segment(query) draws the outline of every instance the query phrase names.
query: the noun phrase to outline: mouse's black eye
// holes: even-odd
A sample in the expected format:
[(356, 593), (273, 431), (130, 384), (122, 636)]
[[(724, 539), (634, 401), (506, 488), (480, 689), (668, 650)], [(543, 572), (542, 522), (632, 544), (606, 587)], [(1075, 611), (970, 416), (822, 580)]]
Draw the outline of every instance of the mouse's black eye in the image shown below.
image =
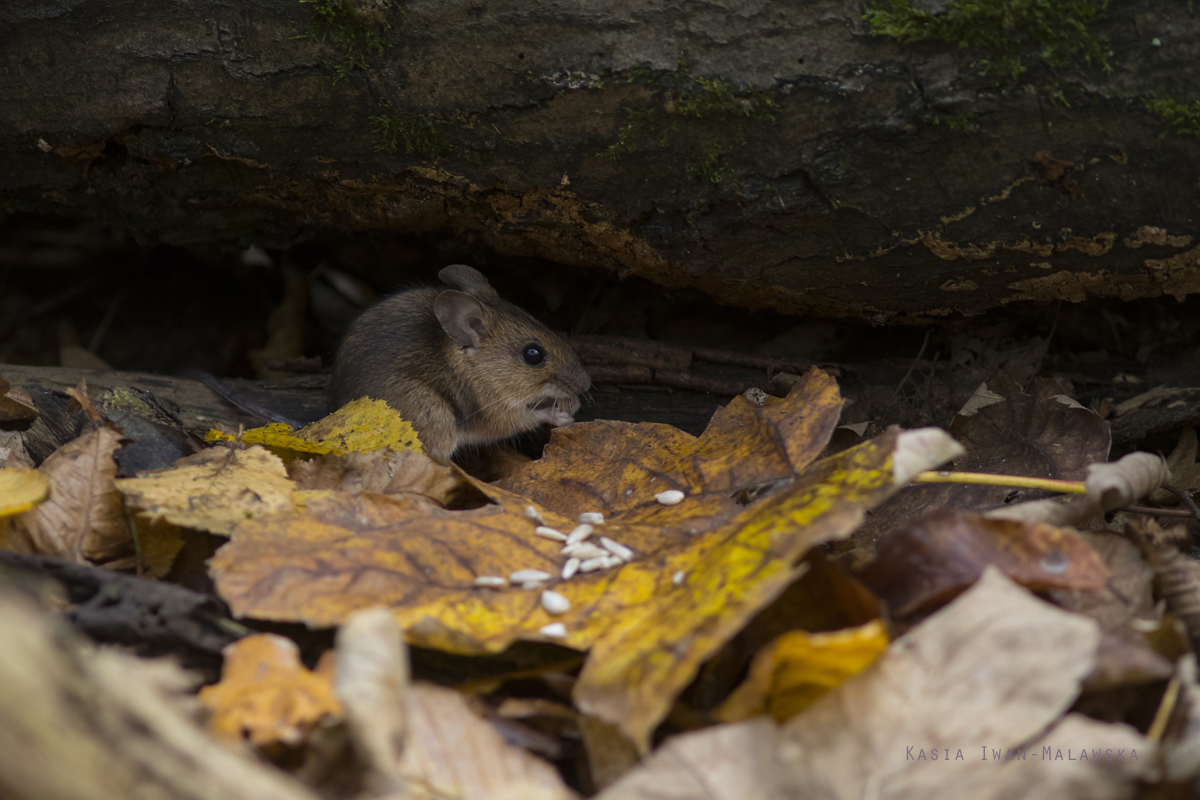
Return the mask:
[(545, 361), (546, 355), (541, 343), (534, 342), (526, 345), (522, 350), (521, 356), (525, 363), (531, 366), (536, 366), (540, 365)]

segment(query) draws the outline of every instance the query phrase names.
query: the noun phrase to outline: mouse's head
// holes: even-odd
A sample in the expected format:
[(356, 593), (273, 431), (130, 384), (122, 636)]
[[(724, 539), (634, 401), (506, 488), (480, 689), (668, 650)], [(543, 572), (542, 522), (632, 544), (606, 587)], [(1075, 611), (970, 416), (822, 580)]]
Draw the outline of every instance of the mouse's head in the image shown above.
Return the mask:
[(453, 288), (439, 293), (434, 302), (434, 313), (452, 344), (454, 364), (471, 382), (482, 404), (476, 421), (468, 420), (468, 427), (478, 429), (477, 442), (504, 438), (548, 422), (554, 427), (569, 424), (580, 407), (579, 394), (590, 388), (591, 380), (568, 341), (516, 306), (501, 299), (481, 273), (465, 265), (451, 265), (439, 271), (439, 278)]

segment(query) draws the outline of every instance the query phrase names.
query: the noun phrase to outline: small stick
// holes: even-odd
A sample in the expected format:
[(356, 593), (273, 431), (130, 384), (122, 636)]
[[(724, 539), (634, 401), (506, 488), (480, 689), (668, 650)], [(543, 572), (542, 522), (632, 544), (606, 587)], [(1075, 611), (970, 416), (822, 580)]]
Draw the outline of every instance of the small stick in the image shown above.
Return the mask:
[(923, 355), (928, 344), (934, 328), (929, 328), (926, 333), (921, 346), (917, 354), (906, 373), (897, 386), (886, 407), (882, 416), (886, 418), (892, 405), (901, 391), (904, 385), (909, 379)]
[(1115, 510), (1138, 514), (1156, 516), (1192, 518), (1192, 512), (1182, 509), (1160, 508), (1135, 505), (1129, 505)]
[(1200, 521), (1200, 507), (1197, 506), (1189, 491), (1182, 490), (1168, 484), (1164, 484), (1160, 487), (1179, 497), (1181, 501), (1187, 508), (1189, 513)]
[(944, 471), (926, 471), (918, 474), (913, 481), (917, 483), (950, 483), (987, 485), (1047, 490), (1056, 492), (1086, 494), (1086, 483), (1079, 481), (1069, 481), (1053, 479), (981, 473)]
[(1179, 678), (1176, 674), (1171, 680), (1161, 700), (1155, 715), (1146, 735), (1147, 739), (1156, 745), (1160, 742), (1166, 730), (1167, 725), (1176, 707), (1181, 687)]

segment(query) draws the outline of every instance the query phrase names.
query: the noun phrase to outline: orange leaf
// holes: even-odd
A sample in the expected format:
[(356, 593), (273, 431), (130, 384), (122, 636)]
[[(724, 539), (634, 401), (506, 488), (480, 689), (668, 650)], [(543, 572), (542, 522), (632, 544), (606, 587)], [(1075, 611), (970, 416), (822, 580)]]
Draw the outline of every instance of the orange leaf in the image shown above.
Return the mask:
[(331, 661), (323, 660), (315, 673), (300, 664), (298, 647), (291, 639), (273, 634), (253, 634), (226, 647), (221, 682), (201, 689), (199, 699), (212, 713), (209, 725), (215, 733), (231, 739), (246, 740), (261, 748), (283, 745), (299, 745), (324, 718), (338, 719), (343, 715), (342, 705), (333, 693)]

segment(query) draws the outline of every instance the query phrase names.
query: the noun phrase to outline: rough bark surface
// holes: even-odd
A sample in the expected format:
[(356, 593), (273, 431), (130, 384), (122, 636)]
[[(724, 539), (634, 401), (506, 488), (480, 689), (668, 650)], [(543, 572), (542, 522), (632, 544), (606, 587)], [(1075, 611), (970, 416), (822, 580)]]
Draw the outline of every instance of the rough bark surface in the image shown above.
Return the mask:
[(1022, 77), (1002, 84), (982, 75), (977, 62), (989, 53), (930, 44), (904, 45), (868, 33), (860, 2), (753, 0), (546, 3), (541, 1), (415, 0), (383, 12), (362, 2), (342, 32), (362, 50), (373, 37), (385, 47), (353, 61), (331, 42), (314, 40), (314, 5), (291, 1), (147, 3), (128, 0), (16, 0), (0, 7), (0, 202), (9, 210), (92, 216), (126, 228), (148, 242), (288, 245), (325, 226), (344, 231), (402, 231), (466, 237), (497, 252), (644, 276), (665, 285), (699, 287), (725, 303), (884, 320), (975, 313), (1012, 301), (1177, 295), (1200, 290), (1195, 204), (1200, 176), (1200, 145), (1147, 110), (1146, 98), (1198, 99), (1200, 23), (1185, 1), (1112, 0), (1090, 28), (1110, 49), (1111, 73), (1082, 63), (1049, 68), (1030, 47)]

